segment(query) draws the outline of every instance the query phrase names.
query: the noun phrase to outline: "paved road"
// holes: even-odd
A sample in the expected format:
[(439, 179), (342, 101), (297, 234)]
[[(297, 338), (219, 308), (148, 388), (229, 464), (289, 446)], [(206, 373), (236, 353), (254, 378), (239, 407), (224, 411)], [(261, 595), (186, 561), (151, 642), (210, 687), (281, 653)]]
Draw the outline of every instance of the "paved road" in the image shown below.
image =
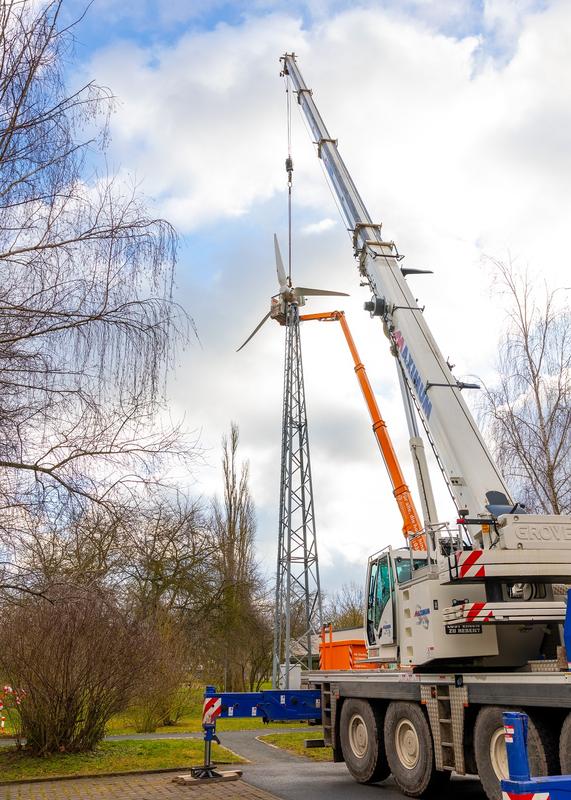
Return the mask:
[[(282, 800), (350, 800), (354, 798), (374, 800), (404, 800), (404, 796), (398, 791), (391, 778), (383, 783), (370, 786), (359, 785), (350, 776), (344, 764), (312, 761), (269, 746), (255, 738), (261, 731), (228, 731), (220, 734), (222, 744), (253, 762), (241, 766), (246, 782), (277, 795)], [(479, 780), (454, 777), (446, 791), (437, 800), (486, 800)]]
[[(404, 796), (398, 791), (391, 779), (379, 784), (366, 786), (360, 785), (353, 781), (343, 764), (333, 764), (326, 762), (306, 762), (294, 764), (275, 763), (270, 770), (256, 765), (247, 765), (243, 767), (245, 780), (257, 787), (270, 791), (283, 800), (370, 800), (404, 800)], [(437, 800), (486, 800), (478, 780), (470, 779), (454, 778)]]

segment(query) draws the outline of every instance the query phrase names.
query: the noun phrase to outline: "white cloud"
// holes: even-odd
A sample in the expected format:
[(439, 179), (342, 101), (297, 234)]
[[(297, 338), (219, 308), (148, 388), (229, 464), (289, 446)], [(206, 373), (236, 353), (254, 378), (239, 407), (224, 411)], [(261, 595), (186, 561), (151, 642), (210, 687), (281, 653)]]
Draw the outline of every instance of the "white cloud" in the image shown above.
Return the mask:
[(318, 235), (328, 231), (336, 225), (337, 221), (328, 217), (316, 222), (307, 224), (301, 227), (300, 233), (307, 236), (314, 235)]
[[(375, 220), (383, 220), (385, 235), (396, 240), (410, 267), (433, 268), (435, 276), (410, 278), (441, 348), (457, 365), (456, 374), (490, 374), (501, 318), (502, 299), (493, 295), (483, 254), (506, 257), (508, 251), (543, 274), (553, 286), (569, 284), (568, 237), (571, 182), (571, 113), (564, 88), (571, 84), (567, 36), (571, 21), (571, 5), (554, 1), (543, 13), (533, 13), (534, 6), (487, 0), (486, 24), (510, 41), (511, 58), (507, 64), (487, 55), (480, 36), (446, 36), (426, 24), (431, 15), (442, 29), (448, 4), (414, 2), (424, 7), (421, 23), (400, 11), (366, 8), (341, 12), (309, 28), (285, 12), (249, 18), (238, 27), (222, 25), (210, 32), (187, 33), (169, 48), (148, 50), (119, 43), (97, 54), (88, 70), (113, 88), (122, 103), (112, 122), (114, 158), (145, 179), (144, 188), (188, 237), (189, 247), (179, 270), (180, 295), (199, 325), (203, 349), (192, 348), (172, 381), (173, 408), (186, 410), (215, 461), (219, 437), (231, 418), (239, 421), (263, 528), (259, 533), (264, 553), (270, 554), (276, 537), (282, 376), (283, 332), (272, 322), (238, 356), (234, 350), (265, 312), (275, 284), (271, 236), (276, 229), (285, 240), (285, 105), (277, 59), (284, 50), (296, 50), (304, 76)], [(340, 332), (320, 324), (303, 332), (320, 550), (325, 563), (364, 562), (365, 553), (400, 539), (400, 525)], [(407, 452), (407, 439), (393, 366), (380, 326), (360, 310), (364, 299), (344, 226), (330, 224), (337, 211), (296, 110), (294, 121), (294, 274), (297, 282), (352, 292), (343, 302), (410, 480), (414, 479)], [(215, 475), (211, 467), (203, 473), (204, 489), (211, 489)], [(464, 3), (454, 3), (460, 25)], [(312, 311), (332, 306), (313, 302)]]
[(271, 16), (245, 24), (237, 30), (222, 24), (212, 33), (184, 34), (173, 48), (148, 51), (131, 43), (120, 43), (96, 55), (89, 69), (103, 82), (111, 85), (120, 102), (113, 123), (114, 153), (126, 165), (137, 166), (137, 171), (145, 176), (145, 187), (161, 198), (163, 210), (181, 230), (188, 231), (219, 218), (241, 216), (257, 201), (271, 197), (283, 184), (283, 163), (275, 154), (285, 147), (285, 123), (280, 127), (281, 137), (276, 136), (275, 124), (282, 112), (283, 98), (279, 88), (277, 58), (289, 41), (303, 40), (298, 21), (286, 17)]

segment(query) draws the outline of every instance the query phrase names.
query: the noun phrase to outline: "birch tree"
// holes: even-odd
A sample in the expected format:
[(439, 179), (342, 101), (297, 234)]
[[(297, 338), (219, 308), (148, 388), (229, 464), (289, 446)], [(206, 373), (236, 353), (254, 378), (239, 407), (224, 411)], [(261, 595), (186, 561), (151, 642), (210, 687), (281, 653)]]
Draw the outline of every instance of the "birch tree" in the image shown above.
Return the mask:
[(484, 388), (484, 416), (489, 440), (496, 458), (517, 499), (525, 503), (532, 512), (558, 514), (571, 513), (571, 311), (567, 305), (565, 291), (538, 286), (526, 273), (519, 273), (510, 265), (495, 261), (497, 285), (507, 298), (507, 325), (498, 350), (497, 381)]
[(165, 458), (186, 458), (189, 450), (180, 430), (170, 425), (157, 426), (157, 414), (164, 405), (164, 382), (176, 341), (188, 333), (188, 320), (171, 297), (177, 238), (169, 223), (150, 214), (137, 188), (106, 172), (103, 156), (113, 99), (108, 90), (91, 82), (69, 89), (64, 80), (63, 63), (71, 57), (74, 27), (61, 22), (62, 1), (11, 0), (0, 5), (0, 537), (0, 560), (4, 567), (4, 585), (11, 585), (14, 566), (13, 533), (40, 524), (43, 517), (75, 516), (95, 505), (111, 517), (137, 493), (137, 483), (158, 481)]

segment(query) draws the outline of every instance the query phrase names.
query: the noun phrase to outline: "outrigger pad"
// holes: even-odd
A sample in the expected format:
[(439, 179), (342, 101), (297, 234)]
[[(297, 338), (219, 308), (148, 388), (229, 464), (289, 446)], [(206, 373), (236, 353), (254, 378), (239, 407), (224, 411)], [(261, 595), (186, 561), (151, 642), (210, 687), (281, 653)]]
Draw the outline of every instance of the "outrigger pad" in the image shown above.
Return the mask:
[(204, 767), (198, 767), (192, 769), (190, 774), (185, 774), (179, 775), (172, 779), (172, 782), (180, 785), (193, 786), (202, 786), (209, 783), (235, 781), (240, 779), (242, 775), (242, 770), (237, 770), (218, 772), (212, 768)]

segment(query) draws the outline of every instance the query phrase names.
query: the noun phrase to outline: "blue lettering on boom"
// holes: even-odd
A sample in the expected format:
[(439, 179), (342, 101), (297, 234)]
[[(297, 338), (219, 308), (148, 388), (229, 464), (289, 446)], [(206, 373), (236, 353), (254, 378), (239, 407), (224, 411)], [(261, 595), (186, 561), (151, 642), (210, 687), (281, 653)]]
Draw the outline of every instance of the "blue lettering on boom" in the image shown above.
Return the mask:
[(394, 332), (394, 339), (400, 354), (402, 361), (405, 366), (416, 392), (421, 407), (426, 419), (429, 419), (431, 413), (432, 407), (431, 401), (428, 397), (424, 384), (408, 348), (400, 331)]

